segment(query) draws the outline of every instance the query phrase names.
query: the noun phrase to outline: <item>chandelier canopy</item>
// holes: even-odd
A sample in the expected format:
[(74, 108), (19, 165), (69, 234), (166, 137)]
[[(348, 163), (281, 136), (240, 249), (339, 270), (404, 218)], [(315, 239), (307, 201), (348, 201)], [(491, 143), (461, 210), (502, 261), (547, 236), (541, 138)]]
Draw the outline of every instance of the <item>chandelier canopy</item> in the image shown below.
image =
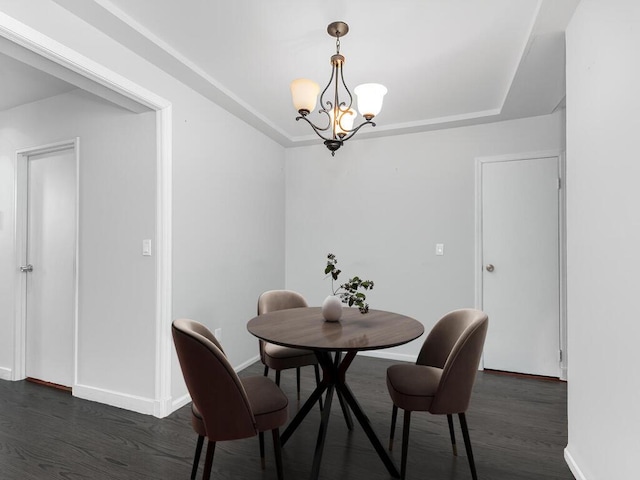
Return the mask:
[(320, 88), (316, 82), (308, 79), (296, 79), (291, 84), (291, 92), (294, 106), (300, 115), (295, 120), (305, 120), (318, 136), (323, 139), (326, 147), (331, 151), (332, 155), (342, 146), (345, 141), (353, 137), (357, 131), (365, 125), (376, 126), (372, 120), (381, 110), (384, 96), (388, 91), (383, 85), (372, 83), (363, 84), (355, 87), (354, 92), (357, 98), (357, 107), (364, 120), (358, 126), (353, 127), (357, 114), (353, 106), (353, 97), (344, 80), (343, 74), (344, 56), (340, 54), (340, 38), (348, 33), (349, 27), (345, 22), (337, 21), (328, 25), (327, 30), (329, 35), (336, 38), (336, 52), (331, 58), (332, 70), (330, 79), (320, 96), (320, 109), (317, 113), (326, 115), (327, 124), (323, 127), (314, 124), (307, 116), (315, 109)]

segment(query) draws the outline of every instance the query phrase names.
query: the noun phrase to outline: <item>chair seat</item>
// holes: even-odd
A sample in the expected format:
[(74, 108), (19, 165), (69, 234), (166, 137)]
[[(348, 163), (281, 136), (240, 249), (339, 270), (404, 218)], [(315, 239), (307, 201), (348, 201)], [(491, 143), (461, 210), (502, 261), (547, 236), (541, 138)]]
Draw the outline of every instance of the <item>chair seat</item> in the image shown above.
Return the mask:
[(399, 364), (390, 366), (387, 370), (387, 386), (394, 405), (405, 410), (414, 411), (428, 411), (430, 407), (439, 385), (443, 370), (439, 368), (427, 366), (411, 364)]
[(283, 370), (301, 367), (309, 365), (313, 365), (317, 363), (317, 358), (313, 351), (288, 347), (267, 343), (264, 346), (264, 361), (265, 365), (274, 370)]
[(248, 398), (256, 423), (256, 428), (259, 432), (276, 429), (280, 427), (286, 423), (288, 419), (288, 399), (284, 393), (270, 380), (266, 377), (262, 376), (252, 376), (254, 377), (240, 378)]

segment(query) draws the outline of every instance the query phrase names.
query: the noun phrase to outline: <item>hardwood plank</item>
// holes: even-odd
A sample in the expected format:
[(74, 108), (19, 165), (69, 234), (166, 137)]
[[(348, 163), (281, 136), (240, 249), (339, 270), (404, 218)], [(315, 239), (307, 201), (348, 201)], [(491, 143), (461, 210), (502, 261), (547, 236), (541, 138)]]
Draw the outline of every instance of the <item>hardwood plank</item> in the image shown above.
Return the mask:
[[(59, 479), (142, 479), (189, 479), (196, 437), (191, 428), (188, 405), (163, 420), (75, 398), (68, 393), (25, 382), (0, 381), (0, 479), (5, 480)], [(573, 478), (563, 459), (563, 450), (567, 442), (566, 409), (566, 384), (479, 372), (467, 417), (479, 478), (487, 480), (569, 480)], [(428, 478), (432, 480), (469, 480), (470, 476), (459, 424), (455, 421), (460, 456), (452, 456), (446, 417), (415, 413), (412, 418), (407, 478)], [(346, 427), (339, 406), (334, 402), (320, 478), (360, 480), (390, 479), (389, 475), (358, 425), (350, 433)], [(391, 404), (385, 384), (385, 370), (394, 362), (358, 355), (348, 373), (348, 381), (381, 440), (386, 446), (391, 414)], [(214, 461), (213, 479), (276, 479), (272, 443), (266, 435), (267, 470), (261, 471), (257, 437), (218, 444)], [(287, 479), (307, 478), (310, 472), (320, 413), (315, 408), (283, 449), (284, 474)], [(282, 388), (290, 399), (291, 417), (300, 404), (296, 401), (295, 375), (294, 371), (282, 373)], [(302, 399), (309, 395), (315, 386), (313, 370), (305, 368), (302, 375)], [(401, 434), (398, 429), (392, 458), (399, 464)], [(262, 374), (262, 365), (257, 363), (242, 372), (241, 376)]]

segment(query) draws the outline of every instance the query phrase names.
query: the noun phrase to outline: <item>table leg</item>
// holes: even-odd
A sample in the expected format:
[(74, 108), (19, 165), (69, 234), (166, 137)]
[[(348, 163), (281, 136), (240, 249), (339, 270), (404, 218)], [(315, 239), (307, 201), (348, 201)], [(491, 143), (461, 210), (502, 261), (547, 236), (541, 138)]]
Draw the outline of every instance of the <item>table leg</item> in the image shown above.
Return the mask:
[[(329, 387), (329, 383), (323, 380), (316, 388), (311, 395), (296, 414), (284, 431), (281, 436), (281, 445), (284, 446), (287, 441), (294, 431), (295, 431), (302, 421), (311, 410), (315, 404), (321, 397), (325, 390)], [(326, 409), (326, 405), (323, 411)]]
[(373, 446), (389, 472), (394, 478), (400, 478), (400, 475), (393, 461), (381, 443), (374, 431), (368, 418), (364, 412), (350, 389), (346, 383), (339, 383), (336, 387), (348, 404)]
[(328, 387), (324, 407), (322, 412), (320, 428), (319, 428), (312, 466), (310, 479), (314, 480), (318, 479), (325, 441), (328, 428), (330, 413), (335, 386), (333, 384)]
[(353, 426), (353, 421), (349, 412), (352, 411), (390, 474), (397, 479), (401, 477), (393, 461), (384, 448), (375, 433), (368, 418), (350, 389), (346, 383), (346, 372), (358, 352), (348, 352), (345, 358), (341, 360), (341, 352), (336, 353), (334, 358), (327, 352), (315, 351), (323, 371), (323, 379), (286, 428), (281, 437), (281, 442), (283, 446), (295, 430), (321, 397), (325, 390), (327, 391), (324, 407), (322, 411), (320, 427), (318, 433), (310, 479), (314, 480), (318, 479), (331, 410), (334, 391), (338, 396), (347, 425), (350, 430)]
[[(344, 399), (343, 399), (341, 391), (339, 390), (336, 391), (340, 405), (348, 430), (353, 431), (353, 422), (350, 411)], [(334, 360), (335, 373), (339, 372), (339, 367), (341, 362), (342, 352), (336, 352)]]

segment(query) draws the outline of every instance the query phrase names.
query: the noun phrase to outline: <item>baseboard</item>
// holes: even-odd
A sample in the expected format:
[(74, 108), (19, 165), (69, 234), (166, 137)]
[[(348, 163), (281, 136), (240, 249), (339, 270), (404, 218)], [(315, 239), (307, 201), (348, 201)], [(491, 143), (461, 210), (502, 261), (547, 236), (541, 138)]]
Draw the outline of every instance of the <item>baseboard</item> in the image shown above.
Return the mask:
[(567, 367), (561, 367), (560, 380), (567, 381), (568, 377), (567, 376)]
[(72, 389), (73, 396), (83, 399), (93, 401), (143, 414), (154, 415), (157, 407), (155, 399), (126, 394), (118, 392), (85, 385), (75, 384)]
[[(191, 398), (189, 394), (185, 392), (185, 394), (177, 398), (172, 399), (167, 410), (165, 411), (167, 415), (181, 408), (191, 402)], [(256, 355), (248, 360), (233, 368), (236, 373), (237, 373), (252, 365), (259, 360), (259, 355)]]
[(187, 393), (182, 396), (172, 401), (171, 408), (171, 412), (175, 411), (181, 408), (191, 402), (191, 398), (189, 394)]
[(235, 367), (234, 366), (234, 371), (237, 373), (252, 365), (260, 359), (259, 355), (256, 355), (248, 360)]
[(391, 360), (415, 363), (417, 359), (417, 355), (413, 355), (397, 353), (380, 351), (362, 351), (358, 353), (359, 355)]
[(0, 367), (0, 380), (13, 380), (12, 371), (12, 369), (3, 367)]
[(570, 452), (568, 446), (564, 450), (564, 456), (565, 460), (576, 480), (587, 480), (587, 478), (577, 464), (574, 459)]

